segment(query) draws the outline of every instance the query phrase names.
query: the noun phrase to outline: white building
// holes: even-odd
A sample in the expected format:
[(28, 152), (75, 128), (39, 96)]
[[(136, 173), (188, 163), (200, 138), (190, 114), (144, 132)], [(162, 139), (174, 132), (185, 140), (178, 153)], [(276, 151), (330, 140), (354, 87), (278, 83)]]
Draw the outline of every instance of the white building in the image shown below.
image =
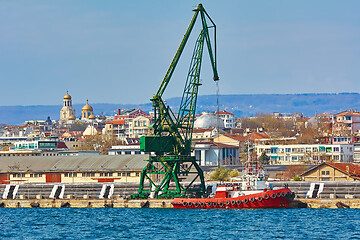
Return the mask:
[(216, 111), (216, 113), (215, 114), (220, 117), (223, 121), (224, 123), (224, 127), (227, 128), (235, 128), (236, 126), (236, 119), (234, 114), (224, 110), (222, 111)]
[(112, 146), (112, 148), (108, 150), (108, 155), (130, 155), (145, 154), (145, 152), (140, 151), (140, 145), (120, 145), (116, 146)]
[(225, 126), (222, 119), (218, 116), (216, 115), (212, 112), (202, 112), (197, 118), (194, 123), (194, 129), (203, 129), (216, 128), (221, 129), (225, 128)]
[(354, 144), (298, 144), (296, 145), (257, 145), (256, 148), (257, 156), (260, 157), (264, 151), (268, 157), (269, 156), (272, 163), (282, 164), (313, 163), (317, 163), (325, 161), (342, 162), (353, 162), (354, 148)]
[(206, 166), (210, 165), (213, 166), (217, 166), (218, 164), (223, 165), (240, 165), (239, 158), (239, 148), (236, 146), (218, 143), (210, 142), (200, 142), (195, 144), (194, 151), (190, 155), (195, 156), (201, 166)]

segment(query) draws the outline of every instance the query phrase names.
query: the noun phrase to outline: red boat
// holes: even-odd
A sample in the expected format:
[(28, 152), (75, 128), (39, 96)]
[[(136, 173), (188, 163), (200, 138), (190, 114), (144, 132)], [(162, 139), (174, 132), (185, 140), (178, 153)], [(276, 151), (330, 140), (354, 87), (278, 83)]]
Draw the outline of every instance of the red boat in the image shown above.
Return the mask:
[(204, 198), (174, 198), (172, 203), (174, 208), (198, 208), (202, 209), (219, 208), (231, 209), (256, 208), (288, 208), (290, 203), (294, 198), (296, 194), (286, 187), (280, 189), (278, 188), (273, 188), (272, 185), (266, 182), (266, 176), (262, 166), (260, 166), (258, 161), (256, 158), (252, 158), (249, 152), (246, 165), (244, 168), (240, 183), (217, 186), (215, 193), (209, 195), (214, 197)]
[(266, 188), (261, 191), (250, 190), (248, 191), (242, 191), (241, 186), (237, 185), (222, 185), (217, 187), (215, 195), (213, 198), (175, 198), (172, 203), (174, 208), (198, 208), (202, 209), (219, 208), (229, 209), (231, 208), (235, 209), (250, 208), (287, 208), (292, 200), (293, 200), (296, 195), (287, 188), (278, 189), (274, 190), (267, 190)]

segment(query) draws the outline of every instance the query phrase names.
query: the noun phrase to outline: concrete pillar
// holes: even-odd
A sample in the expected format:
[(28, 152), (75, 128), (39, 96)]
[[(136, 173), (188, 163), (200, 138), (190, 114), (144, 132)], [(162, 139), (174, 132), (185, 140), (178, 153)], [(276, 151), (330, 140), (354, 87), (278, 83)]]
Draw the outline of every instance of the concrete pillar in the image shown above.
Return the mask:
[(200, 161), (202, 166), (205, 166), (206, 164), (206, 150), (201, 150), (200, 155)]

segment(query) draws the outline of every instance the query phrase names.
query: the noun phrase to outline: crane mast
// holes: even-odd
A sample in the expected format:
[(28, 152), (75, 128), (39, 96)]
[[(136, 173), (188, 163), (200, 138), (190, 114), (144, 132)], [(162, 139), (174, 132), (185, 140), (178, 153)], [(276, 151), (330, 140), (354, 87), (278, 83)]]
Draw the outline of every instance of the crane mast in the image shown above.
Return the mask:
[[(216, 62), (216, 26), (201, 4), (194, 9), (195, 13), (185, 34), (165, 76), (157, 92), (151, 100), (154, 111), (154, 123), (152, 126), (153, 132), (153, 136), (142, 136), (140, 139), (140, 149), (145, 152), (152, 153), (146, 161), (148, 161), (147, 166), (142, 170), (140, 180), (139, 193), (131, 196), (133, 198), (169, 198), (193, 195), (200, 196), (205, 193), (205, 185), (203, 173), (197, 162), (195, 157), (190, 155), (192, 150), (192, 137), (198, 92), (198, 87), (201, 85), (200, 80), (200, 74), (204, 45), (208, 50), (213, 72), (213, 76), (214, 81), (219, 80)], [(201, 19), (202, 28), (195, 44), (178, 114), (174, 114), (169, 106), (165, 102), (162, 97), (166, 89), (199, 15)], [(215, 51), (213, 52), (209, 32), (209, 28), (214, 28), (214, 37)], [(182, 176), (188, 176), (193, 179), (186, 184), (181, 181)], [(200, 186), (195, 187), (194, 182), (200, 179)], [(209, 27), (207, 23), (207, 18), (212, 23)]]

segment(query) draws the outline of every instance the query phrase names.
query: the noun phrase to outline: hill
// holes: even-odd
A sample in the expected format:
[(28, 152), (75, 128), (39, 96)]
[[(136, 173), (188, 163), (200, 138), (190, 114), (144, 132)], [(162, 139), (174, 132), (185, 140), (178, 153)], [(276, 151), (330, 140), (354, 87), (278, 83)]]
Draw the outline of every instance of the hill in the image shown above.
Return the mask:
[[(238, 116), (252, 116), (258, 113), (270, 113), (277, 112), (288, 113), (297, 112), (304, 113), (305, 116), (314, 116), (316, 112), (320, 113), (324, 112), (335, 113), (350, 109), (357, 109), (360, 105), (360, 93), (341, 93), (335, 94), (323, 93), (321, 94), (265, 94), (231, 95), (221, 95), (219, 99), (220, 110), (226, 110), (232, 112)], [(38, 105), (36, 106), (0, 106), (0, 123), (13, 124), (22, 124), (27, 120), (45, 120), (49, 115), (52, 119), (59, 120), (59, 112), (62, 106), (60, 105)], [(118, 108), (122, 109), (139, 108), (139, 107), (145, 111), (151, 111), (151, 103), (147, 103), (138, 105), (128, 104), (112, 104), (98, 103), (92, 105), (96, 114), (104, 113), (106, 115), (114, 115)], [(215, 111), (217, 107), (216, 95), (204, 95), (198, 97), (197, 112), (210, 111)], [(166, 99), (167, 102), (175, 111), (179, 108), (180, 97)], [(83, 105), (75, 104), (76, 116), (80, 116), (81, 109)]]

